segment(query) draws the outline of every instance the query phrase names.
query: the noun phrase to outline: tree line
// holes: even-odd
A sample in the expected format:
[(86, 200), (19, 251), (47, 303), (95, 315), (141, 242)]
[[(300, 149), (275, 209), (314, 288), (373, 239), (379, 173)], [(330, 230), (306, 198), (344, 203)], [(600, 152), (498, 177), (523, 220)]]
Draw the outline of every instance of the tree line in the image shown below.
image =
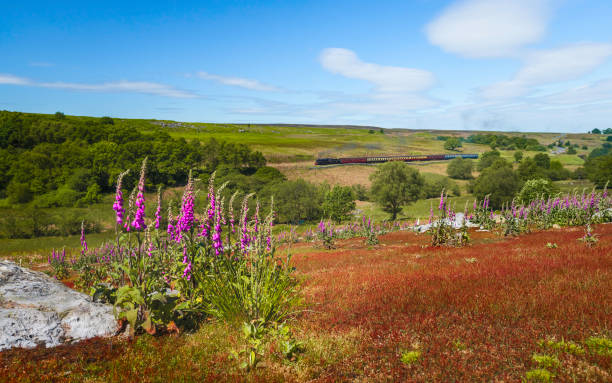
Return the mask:
[(140, 164), (145, 156), (150, 159), (149, 186), (172, 186), (185, 184), (189, 170), (194, 168), (210, 173), (221, 165), (239, 168), (256, 169), (265, 165), (266, 161), (260, 152), (250, 150), (247, 145), (222, 142), (212, 139), (205, 143), (181, 138), (173, 138), (160, 127), (146, 132), (129, 124), (118, 124), (110, 117), (96, 118), (69, 117), (62, 114), (46, 115), (0, 111), (0, 198), (8, 198), (10, 203), (32, 203), (39, 207), (86, 205), (99, 201), (101, 194), (113, 191), (117, 175), (126, 169), (134, 170), (123, 181), (127, 187), (134, 187)]

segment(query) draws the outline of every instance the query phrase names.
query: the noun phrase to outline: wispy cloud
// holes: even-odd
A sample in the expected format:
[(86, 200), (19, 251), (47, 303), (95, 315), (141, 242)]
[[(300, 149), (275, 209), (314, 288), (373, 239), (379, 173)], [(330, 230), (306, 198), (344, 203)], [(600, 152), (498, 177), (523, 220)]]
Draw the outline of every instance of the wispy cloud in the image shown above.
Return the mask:
[(444, 10), (437, 18), (427, 25), (425, 30), (429, 41), (447, 51), (469, 57), (495, 57), (512, 55), (516, 54), (517, 50), (525, 45), (539, 41), (545, 32), (551, 11), (550, 1), (546, 0), (466, 0), (455, 3)]
[(0, 74), (0, 84), (11, 85), (17, 85), (35, 87), (94, 92), (118, 92), (137, 93), (153, 95), (176, 98), (196, 98), (199, 96), (194, 93), (176, 88), (169, 85), (151, 82), (147, 82), (121, 81), (96, 84), (65, 82), (38, 82), (27, 78), (15, 76), (10, 74)]
[(320, 61), (323, 67), (329, 71), (350, 78), (364, 80), (374, 84), (379, 92), (416, 92), (424, 90), (430, 87), (434, 81), (434, 77), (432, 73), (424, 70), (402, 67), (392, 66), (385, 66), (373, 63), (364, 62), (351, 50), (340, 48), (329, 48), (322, 51), (320, 57)]
[(206, 80), (214, 81), (225, 85), (239, 87), (251, 90), (259, 91), (272, 92), (277, 92), (282, 90), (272, 85), (262, 83), (256, 80), (238, 77), (231, 77), (212, 74), (202, 71), (196, 73), (197, 77)]
[(347, 112), (354, 113), (368, 113), (376, 115), (405, 113), (407, 111), (435, 106), (437, 102), (421, 94), (433, 85), (435, 78), (431, 72), (419, 69), (394, 66), (388, 66), (362, 61), (353, 51), (342, 48), (329, 48), (322, 51), (320, 58), (321, 65), (332, 73), (341, 75), (348, 78), (366, 81), (374, 85), (373, 92), (367, 95), (348, 97), (344, 96), (329, 103), (327, 107), (334, 107), (343, 113)]
[(31, 81), (25, 78), (20, 77), (9, 74), (0, 74), (0, 84), (11, 85), (31, 85)]
[(581, 104), (603, 102), (612, 102), (612, 79), (605, 79), (577, 87), (571, 88), (554, 94), (548, 95), (542, 98), (542, 100), (550, 104), (559, 104), (563, 105), (572, 104)]
[(564, 46), (556, 49), (537, 51), (526, 55), (524, 59), (524, 65), (511, 80), (497, 83), (485, 88), (482, 93), (485, 98), (492, 99), (504, 99), (517, 97), (526, 94), (532, 87), (576, 79), (592, 71), (599, 66), (612, 55), (612, 44), (602, 43), (578, 43)]

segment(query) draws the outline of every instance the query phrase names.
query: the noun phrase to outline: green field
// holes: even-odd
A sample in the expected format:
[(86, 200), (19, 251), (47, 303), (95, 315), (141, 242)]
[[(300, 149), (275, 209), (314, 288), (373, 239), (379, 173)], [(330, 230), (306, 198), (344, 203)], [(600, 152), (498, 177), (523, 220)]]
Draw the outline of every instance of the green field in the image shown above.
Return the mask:
[[(326, 182), (330, 184), (351, 185), (359, 184), (370, 186), (369, 175), (376, 170), (376, 166), (362, 165), (315, 168), (313, 163), (315, 158), (323, 156), (332, 157), (383, 154), (432, 154), (455, 153), (444, 149), (444, 142), (436, 137), (441, 136), (465, 137), (482, 132), (452, 131), (433, 131), (391, 130), (367, 127), (327, 126), (289, 126), (199, 123), (180, 123), (171, 121), (115, 119), (115, 124), (152, 132), (160, 128), (168, 132), (172, 137), (205, 142), (213, 138), (217, 140), (245, 144), (263, 153), (269, 165), (277, 168), (290, 179), (304, 179), (317, 183)], [(0, 240), (0, 256), (9, 256), (19, 259), (33, 256), (38, 259), (45, 258), (50, 249), (65, 246), (73, 250), (79, 247), (78, 235), (66, 237), (52, 237), (12, 240)], [(111, 208), (113, 196), (107, 194), (101, 203), (85, 208), (66, 208), (48, 209), (48, 213), (72, 215), (79, 215), (83, 219), (99, 222), (103, 231), (112, 231), (114, 223), (114, 214)], [(562, 137), (581, 146), (576, 155), (548, 153), (552, 159), (557, 159), (571, 170), (585, 163), (579, 156), (602, 144), (604, 137), (587, 134), (570, 134)], [(400, 219), (428, 219), (430, 205), (436, 205), (435, 199), (425, 199), (412, 204), (405, 209)], [(427, 178), (446, 176), (447, 161), (411, 163)], [(385, 219), (389, 216), (371, 202), (358, 201), (359, 212), (378, 220)], [(558, 133), (503, 133), (512, 136), (522, 136), (538, 139), (541, 144), (546, 145), (560, 138)], [(467, 192), (467, 181), (457, 180), (462, 196), (452, 198), (459, 212), (467, 200), (470, 204), (474, 197)], [(491, 148), (487, 145), (464, 143), (459, 152), (481, 154)], [(577, 188), (592, 187), (589, 182), (564, 181), (559, 183), (561, 191), (570, 191)], [(103, 233), (90, 235), (90, 243), (95, 246), (113, 235)], [(3, 214), (12, 214), (21, 208), (7, 205), (6, 200), (0, 200), (0, 208)], [(514, 162), (514, 150), (501, 150), (502, 157)], [(148, 202), (147, 217), (153, 217), (153, 203)], [(539, 152), (524, 152), (524, 156), (533, 156)], [(149, 194), (146, 201), (154, 201), (155, 195)], [(86, 120), (92, 117), (70, 117)], [(587, 146), (586, 150), (582, 149), (583, 144)]]

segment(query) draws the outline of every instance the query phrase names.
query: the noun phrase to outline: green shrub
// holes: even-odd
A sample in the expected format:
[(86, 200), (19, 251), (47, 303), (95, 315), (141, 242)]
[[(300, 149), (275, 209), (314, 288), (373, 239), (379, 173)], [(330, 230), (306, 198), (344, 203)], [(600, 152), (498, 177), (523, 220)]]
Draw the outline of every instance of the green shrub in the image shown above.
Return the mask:
[(548, 180), (544, 179), (533, 179), (527, 181), (523, 186), (517, 196), (518, 201), (527, 206), (530, 202), (541, 198), (546, 199), (551, 196), (555, 194), (558, 190), (552, 182)]
[(477, 170), (482, 171), (486, 168), (490, 167), (494, 162), (501, 158), (501, 154), (500, 152), (496, 150), (495, 150), (485, 152), (481, 155), (480, 156), (479, 161), (477, 165)]
[(422, 355), (421, 351), (417, 350), (407, 350), (403, 352), (402, 351), (401, 359), (402, 363), (407, 364), (405, 365), (410, 365), (416, 362), (420, 359)]
[(336, 185), (329, 191), (325, 195), (322, 208), (326, 217), (335, 221), (336, 222), (340, 222), (351, 218), (351, 213), (355, 208), (355, 196), (351, 187)]
[(612, 358), (612, 339), (605, 337), (590, 337), (585, 341), (585, 345), (593, 352), (601, 356)]
[(583, 347), (573, 342), (564, 340), (558, 341), (552, 340), (544, 340), (537, 342), (541, 347), (560, 352), (565, 352), (577, 356), (585, 355), (585, 351)]
[(546, 369), (538, 368), (539, 369), (534, 369), (527, 372), (525, 377), (525, 381), (530, 382), (547, 383), (552, 381), (555, 375)]
[(472, 188), (474, 194), (479, 200), (483, 200), (489, 194), (490, 206), (495, 209), (499, 209), (503, 203), (511, 201), (514, 197), (520, 185), (520, 181), (517, 173), (513, 170), (511, 165), (502, 159), (499, 159), (490, 166), (484, 169), (480, 175), (473, 181)]
[(533, 354), (532, 359), (535, 363), (537, 363), (539, 367), (550, 370), (555, 370), (559, 368), (560, 364), (560, 363), (559, 359), (555, 356), (546, 355), (540, 354)]
[(422, 192), (422, 188), (424, 184), (424, 179), (416, 169), (412, 168), (404, 162), (393, 161), (385, 163), (379, 166), (375, 173), (369, 175), (372, 182), (371, 191), (373, 199), (381, 206), (382, 210), (390, 214), (392, 221), (396, 219), (398, 213), (402, 211), (403, 206), (418, 199)]
[(455, 150), (460, 147), (462, 147), (462, 143), (461, 142), (458, 138), (454, 137), (450, 137), (445, 141), (444, 145), (444, 149), (447, 150)]
[(17, 182), (11, 182), (8, 186), (6, 192), (9, 202), (14, 203), (26, 203), (31, 201), (33, 197), (33, 193), (30, 188), (29, 184), (25, 183)]
[(473, 161), (470, 159), (464, 159), (459, 157), (450, 161), (447, 168), (447, 173), (449, 177), (456, 179), (472, 179)]

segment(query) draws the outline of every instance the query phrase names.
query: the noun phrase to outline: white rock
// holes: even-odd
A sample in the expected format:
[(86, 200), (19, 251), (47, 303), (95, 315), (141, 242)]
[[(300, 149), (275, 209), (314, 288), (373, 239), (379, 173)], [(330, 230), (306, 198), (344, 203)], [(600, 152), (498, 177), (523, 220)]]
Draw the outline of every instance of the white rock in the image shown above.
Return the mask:
[[(462, 227), (464, 219), (464, 214), (460, 212), (455, 214), (455, 219), (452, 221), (446, 217), (445, 221), (446, 223), (452, 225), (453, 228), (458, 229)], [(416, 225), (412, 227), (412, 231), (413, 230), (419, 233), (423, 233), (429, 230), (433, 227), (438, 226), (440, 220), (436, 220), (430, 224)], [(470, 228), (475, 227), (479, 227), (479, 225), (473, 223), (468, 220), (465, 220), (466, 227)]]
[(71, 289), (42, 273), (23, 268), (10, 261), (0, 260), (0, 350), (16, 347), (34, 347), (41, 344), (50, 347), (69, 341), (86, 339), (98, 336), (111, 336), (117, 328), (112, 306), (93, 302), (89, 296)]

